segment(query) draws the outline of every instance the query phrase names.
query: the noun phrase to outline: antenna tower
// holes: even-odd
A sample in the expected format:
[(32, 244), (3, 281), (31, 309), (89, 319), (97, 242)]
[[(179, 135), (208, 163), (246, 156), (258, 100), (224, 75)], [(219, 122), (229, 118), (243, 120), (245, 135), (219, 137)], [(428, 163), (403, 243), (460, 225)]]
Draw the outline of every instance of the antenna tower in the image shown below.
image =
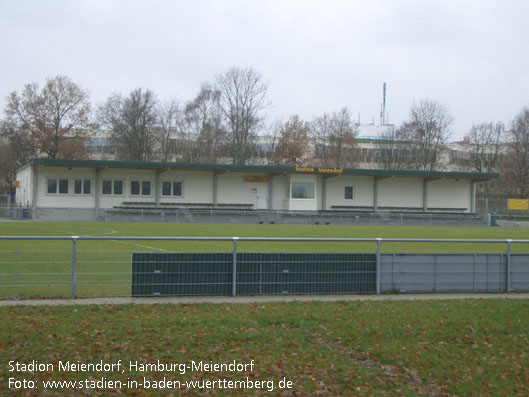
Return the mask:
[(383, 86), (383, 101), (381, 106), (380, 119), (380, 123), (381, 125), (385, 125), (387, 124), (386, 105), (386, 84), (384, 81)]

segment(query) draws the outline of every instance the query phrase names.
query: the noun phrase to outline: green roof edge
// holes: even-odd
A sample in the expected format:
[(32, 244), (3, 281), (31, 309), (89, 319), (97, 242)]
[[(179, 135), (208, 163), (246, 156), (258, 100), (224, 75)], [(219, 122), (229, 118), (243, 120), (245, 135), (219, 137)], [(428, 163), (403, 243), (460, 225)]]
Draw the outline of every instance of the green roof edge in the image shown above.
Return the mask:
[(45, 166), (82, 167), (111, 168), (148, 169), (184, 170), (199, 171), (253, 172), (260, 173), (299, 173), (308, 174), (331, 175), (343, 174), (346, 175), (381, 176), (416, 176), (437, 178), (476, 179), (496, 179), (500, 176), (496, 173), (459, 172), (447, 171), (388, 170), (376, 169), (366, 169), (344, 168), (342, 173), (322, 172), (317, 172), (318, 168), (326, 168), (328, 167), (305, 166), (301, 168), (314, 168), (314, 171), (296, 171), (297, 167), (287, 166), (270, 166), (248, 165), (218, 164), (179, 163), (171, 162), (149, 162), (127, 161), (103, 160), (77, 160), (55, 159), (35, 159), (31, 162), (36, 165)]

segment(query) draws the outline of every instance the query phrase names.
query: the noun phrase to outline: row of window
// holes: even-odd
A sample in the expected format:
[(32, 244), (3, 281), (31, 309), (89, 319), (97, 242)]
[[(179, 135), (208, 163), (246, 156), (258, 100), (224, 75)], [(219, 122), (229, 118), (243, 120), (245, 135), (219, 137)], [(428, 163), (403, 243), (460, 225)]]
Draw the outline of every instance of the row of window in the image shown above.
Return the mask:
[[(59, 178), (47, 178), (47, 194), (61, 194), (65, 195), (70, 194), (70, 184), (69, 179)], [(120, 196), (124, 195), (124, 180), (118, 180), (104, 179), (102, 182), (102, 195), (115, 195)], [(183, 181), (162, 181), (162, 196), (183, 197)], [(130, 183), (130, 196), (151, 196), (151, 181), (132, 180)], [(92, 190), (92, 181), (89, 179), (73, 179), (73, 194), (78, 195), (90, 195)]]
[[(291, 193), (290, 198), (295, 199), (315, 199), (315, 182), (291, 182)], [(353, 186), (344, 186), (344, 200), (354, 200), (354, 191)]]
[[(291, 182), (291, 193), (290, 198), (295, 199), (315, 199), (315, 182)], [(69, 179), (57, 178), (48, 178), (47, 183), (47, 194), (69, 194), (69, 188), (70, 186)], [(116, 180), (104, 179), (102, 182), (102, 195), (112, 195), (123, 196), (123, 192), (124, 180)], [(183, 185), (182, 181), (162, 181), (162, 196), (169, 197), (183, 197)], [(132, 180), (130, 183), (130, 196), (151, 196), (151, 181)], [(74, 179), (73, 186), (73, 193), (76, 195), (91, 195), (91, 179)], [(353, 186), (344, 186), (344, 200), (354, 200), (354, 194)]]
[[(48, 178), (47, 183), (47, 194), (69, 194), (69, 180), (61, 178)], [(87, 195), (91, 194), (91, 179), (75, 179), (73, 189), (74, 187), (74, 194), (83, 194)]]

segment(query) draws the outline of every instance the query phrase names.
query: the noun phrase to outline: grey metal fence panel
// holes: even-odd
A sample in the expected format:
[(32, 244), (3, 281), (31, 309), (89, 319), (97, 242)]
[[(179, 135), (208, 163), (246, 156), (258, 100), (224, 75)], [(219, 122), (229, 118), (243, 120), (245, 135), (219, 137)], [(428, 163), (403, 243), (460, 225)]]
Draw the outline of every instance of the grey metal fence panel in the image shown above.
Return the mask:
[(515, 254), (511, 254), (511, 285), (512, 291), (525, 292), (529, 291), (529, 255)]
[[(505, 256), (501, 254), (381, 254), (381, 292), (413, 293), (436, 292), (503, 292), (506, 288), (506, 266)], [(525, 267), (528, 259), (526, 256), (525, 261)]]

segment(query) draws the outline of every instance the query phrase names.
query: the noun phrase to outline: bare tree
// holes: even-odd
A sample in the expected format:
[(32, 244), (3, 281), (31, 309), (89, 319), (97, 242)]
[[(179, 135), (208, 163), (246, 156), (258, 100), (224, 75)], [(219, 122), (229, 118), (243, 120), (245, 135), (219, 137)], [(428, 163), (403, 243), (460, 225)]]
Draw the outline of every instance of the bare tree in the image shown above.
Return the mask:
[(314, 161), (318, 164), (315, 164), (324, 166), (328, 164), (330, 157), (329, 138), (331, 127), (331, 116), (327, 113), (324, 114), (313, 119), (313, 120), (310, 124), (310, 130), (309, 135), (311, 140), (314, 153)]
[(276, 120), (267, 127), (268, 135), (264, 137), (266, 143), (265, 145), (264, 156), (266, 159), (266, 165), (276, 164), (276, 149), (281, 135), (281, 131), (283, 127), (283, 122), (280, 120)]
[(276, 158), (276, 162), (279, 164), (292, 166), (299, 165), (302, 163), (304, 157), (308, 150), (308, 137), (309, 125), (294, 114), (287, 122), (283, 124), (280, 130), (280, 136), (275, 150)]
[(201, 89), (195, 98), (185, 106), (185, 123), (188, 133), (191, 135), (188, 140), (190, 144), (187, 149), (186, 157), (191, 161), (216, 163), (221, 155), (222, 157), (226, 141), (226, 134), (223, 128), (222, 121), (222, 111), (220, 103), (221, 93), (208, 83), (202, 85)]
[(351, 167), (355, 165), (356, 161), (354, 157), (354, 149), (356, 148), (355, 131), (354, 123), (352, 120), (351, 114), (348, 109), (345, 107), (339, 111), (332, 114), (331, 121), (331, 125), (329, 137), (329, 152), (331, 160), (330, 165), (337, 167)]
[(501, 123), (496, 123), (490, 122), (488, 123), (482, 123), (473, 125), (469, 134), (468, 135), (468, 139), (471, 145), (470, 154), (471, 152), (473, 166), (477, 172), (490, 172), (496, 169), (498, 161), (501, 136), (504, 130), (504, 125)]
[(0, 122), (0, 177), (7, 187), (8, 193), (12, 195), (15, 193), (14, 182), (16, 179), (16, 170), (36, 156), (33, 143), (29, 134), (20, 133), (13, 124), (5, 120)]
[(374, 161), (381, 168), (387, 170), (401, 170), (409, 168), (409, 166), (411, 159), (410, 150), (406, 141), (404, 141), (397, 130), (392, 129), (387, 132), (380, 135), (378, 140), (374, 141), (375, 151), (375, 156)]
[(182, 113), (179, 107), (178, 101), (174, 98), (167, 101), (163, 102), (158, 105), (158, 115), (160, 134), (159, 133), (160, 147), (160, 153), (158, 157), (164, 162), (171, 161), (178, 152), (177, 137), (181, 130), (183, 121), (182, 118)]
[(137, 88), (126, 97), (116, 94), (111, 95), (103, 105), (99, 107), (98, 118), (103, 127), (111, 131), (112, 138), (119, 149), (118, 153), (119, 158), (126, 160), (143, 161), (150, 161), (154, 159), (155, 155), (155, 150), (160, 142), (160, 134), (157, 105), (158, 103), (154, 93), (150, 90), (144, 90)]
[(439, 168), (439, 156), (451, 134), (450, 128), (453, 122), (453, 118), (448, 109), (444, 104), (428, 99), (424, 99), (413, 103), (410, 109), (409, 120), (405, 122), (397, 132), (407, 144), (412, 160), (411, 165), (414, 169), (421, 170), (433, 170)]
[(17, 133), (30, 136), (29, 141), (33, 147), (35, 155), (44, 155), (50, 158), (82, 159), (88, 157), (84, 146), (85, 140), (88, 136), (89, 116), (91, 107), (88, 92), (65, 76), (57, 76), (46, 80), (46, 84), (40, 89), (36, 83), (27, 84), (20, 93), (13, 92), (8, 96), (5, 111), (8, 121), (16, 126)]
[(231, 155), (233, 164), (245, 164), (249, 158), (251, 153), (252, 139), (255, 135), (262, 120), (260, 113), (267, 107), (266, 98), (268, 87), (268, 83), (264, 81), (261, 73), (250, 67), (242, 68), (232, 67), (224, 73), (216, 76), (216, 87), (221, 95), (221, 104), (228, 134), (229, 134)]
[(353, 166), (356, 164), (355, 153), (356, 144), (355, 133), (355, 124), (352, 119), (350, 111), (345, 107), (340, 110), (331, 114), (326, 113), (316, 118), (311, 122), (310, 129), (310, 137), (312, 141), (314, 150), (314, 160), (318, 165), (340, 167)]
[(500, 165), (500, 180), (503, 187), (506, 192), (513, 197), (526, 198), (529, 193), (529, 108), (526, 107), (516, 116), (512, 124), (512, 127), (507, 136), (508, 140), (508, 154), (502, 158)]

